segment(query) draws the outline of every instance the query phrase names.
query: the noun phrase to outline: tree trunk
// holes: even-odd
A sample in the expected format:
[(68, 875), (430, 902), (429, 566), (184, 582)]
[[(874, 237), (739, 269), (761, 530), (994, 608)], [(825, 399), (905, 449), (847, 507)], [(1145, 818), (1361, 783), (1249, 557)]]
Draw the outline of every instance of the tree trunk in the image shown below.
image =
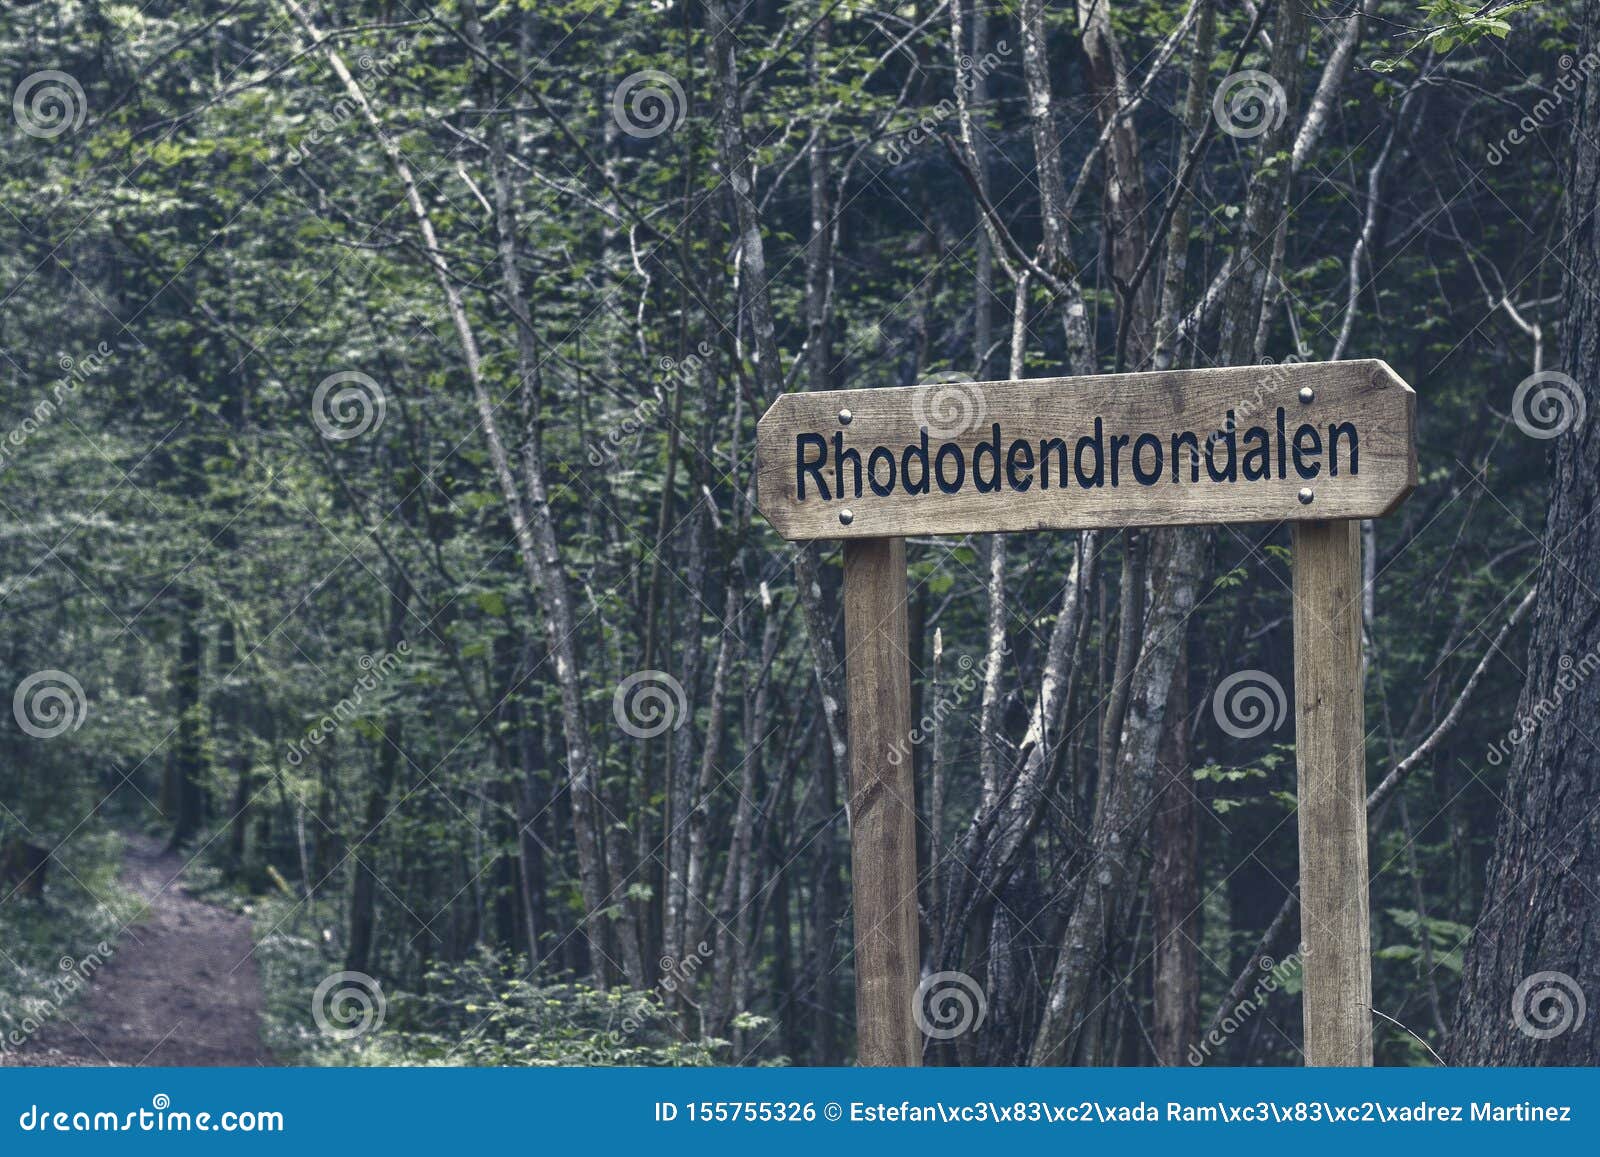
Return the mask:
[(177, 733), (170, 769), (170, 787), (163, 802), (170, 802), (174, 824), (169, 847), (179, 848), (188, 844), (198, 833), (203, 821), (205, 745), (203, 731), (202, 700), (202, 672), (203, 638), (199, 620), (204, 605), (201, 590), (185, 582), (179, 589), (179, 656), (173, 677), (174, 711), (177, 717)]
[(1188, 756), (1187, 645), (1180, 639), (1178, 668), (1171, 691), (1159, 759), (1156, 811), (1153, 823), (1153, 863), (1151, 869), (1153, 962), (1153, 1043), (1158, 1062), (1168, 1066), (1182, 1064), (1199, 1037), (1199, 906), (1201, 901), (1197, 869), (1198, 833), (1198, 803), (1191, 780)]
[(1155, 589), (1146, 621), (1145, 643), (1139, 658), (1115, 768), (1105, 768), (1088, 845), (1089, 863), (1080, 882), (1078, 899), (1064, 927), (1043, 1021), (1033, 1045), (1032, 1064), (1071, 1063), (1088, 1014), (1100, 1004), (1091, 998), (1114, 922), (1126, 915), (1139, 879), (1138, 855), (1155, 787), (1158, 743), (1166, 722), (1170, 690), (1177, 670), (1183, 626), (1194, 611), (1198, 578), (1205, 566), (1206, 542), (1203, 532), (1184, 527), (1154, 537), (1151, 562), (1156, 573), (1171, 577)]
[[(1196, 606), (1211, 541), (1210, 531), (1189, 528), (1150, 532), (1150, 603), (1143, 644), (1128, 692), (1129, 702), (1113, 762), (1101, 769), (1102, 779), (1078, 898), (1065, 923), (1044, 1014), (1032, 1051), (1033, 1064), (1072, 1063), (1088, 1041), (1095, 980), (1103, 971), (1113, 917), (1128, 910), (1140, 880), (1134, 852), (1148, 826), (1157, 752), (1177, 665), (1177, 630)], [(1288, 193), (1288, 167), (1273, 161), (1293, 140), (1300, 57), (1310, 19), (1306, 0), (1286, 0), (1278, 9), (1270, 68), (1284, 90), (1285, 117), (1262, 138), (1237, 249), (1241, 255), (1227, 289), (1222, 341), (1224, 364), (1250, 363), (1268, 270), (1267, 254)]]
[[(1483, 908), (1466, 955), (1452, 1048), (1452, 1064), (1587, 1065), (1600, 1053), (1600, 909), (1594, 888), (1600, 879), (1600, 754), (1589, 735), (1600, 712), (1600, 680), (1589, 678), (1589, 665), (1600, 650), (1600, 532), (1592, 517), (1600, 491), (1600, 326), (1600, 233), (1593, 220), (1600, 193), (1600, 86), (1587, 78), (1576, 110), (1567, 175), (1567, 237), (1558, 247), (1567, 270), (1563, 364), (1581, 396), (1563, 398), (1565, 415), (1578, 420), (1554, 444), (1555, 473), (1525, 686), (1518, 709), (1517, 743), (1501, 799), (1505, 808), (1486, 882)], [(1600, 0), (1585, 0), (1579, 60), (1600, 48)]]

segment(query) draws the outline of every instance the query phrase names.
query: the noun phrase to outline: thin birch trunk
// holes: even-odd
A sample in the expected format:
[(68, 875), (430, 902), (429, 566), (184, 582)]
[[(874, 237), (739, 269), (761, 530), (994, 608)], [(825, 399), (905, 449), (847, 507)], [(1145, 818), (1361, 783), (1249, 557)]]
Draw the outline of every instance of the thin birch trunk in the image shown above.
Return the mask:
[[(1086, 862), (1075, 903), (1064, 925), (1043, 1018), (1031, 1052), (1034, 1064), (1072, 1063), (1093, 1040), (1082, 1036), (1109, 941), (1112, 914), (1126, 910), (1140, 879), (1136, 851), (1148, 826), (1158, 750), (1177, 666), (1182, 625), (1195, 607), (1212, 536), (1202, 531), (1183, 529), (1151, 533), (1150, 607), (1114, 766), (1103, 767)], [(1270, 159), (1288, 151), (1294, 133), (1300, 59), (1309, 20), (1306, 0), (1282, 0), (1273, 37), (1272, 73), (1285, 90), (1285, 117), (1262, 138), (1258, 166), (1248, 189), (1245, 219), (1238, 241), (1238, 271), (1230, 282), (1224, 314), (1223, 352), (1230, 365), (1250, 360), (1269, 266), (1257, 248), (1271, 238), (1286, 198), (1288, 167), (1271, 165)]]
[(1072, 372), (1078, 376), (1095, 373), (1094, 343), (1070, 245), (1066, 214), (1067, 192), (1061, 166), (1060, 150), (1061, 134), (1056, 126), (1042, 0), (1021, 0), (1018, 11), (1023, 49), (1023, 68), (1027, 93), (1027, 104), (1039, 190), (1045, 267), (1061, 284), (1058, 299)]
[[(1176, 185), (1170, 195), (1177, 200), (1169, 224), (1152, 365), (1157, 370), (1171, 369), (1178, 359), (1177, 332), (1187, 282), (1189, 237), (1192, 199), (1190, 188)], [(1182, 124), (1175, 150), (1180, 167), (1192, 143), (1199, 135), (1206, 110), (1207, 74), (1214, 48), (1215, 7), (1211, 0), (1205, 0), (1200, 9), (1188, 76), (1188, 86)]]
[[(544, 627), (560, 690), (580, 882), (588, 922), (596, 920), (605, 904), (604, 860), (593, 810), (599, 805), (594, 760), (583, 716), (575, 640), (576, 629), (543, 480), (543, 464), (536, 446), (524, 447), (528, 500), (525, 504), (496, 417), (497, 405), (485, 381), (477, 337), (406, 158), (381, 122), (337, 48), (326, 42), (298, 0), (281, 1), (315, 46), (322, 47), (325, 58), (383, 150), (401, 186), (422, 240), (424, 252), (443, 296), (460, 344), (484, 439), (530, 583), (540, 595), (545, 615)], [(605, 955), (600, 931), (591, 925), (587, 933), (595, 958), (595, 974), (603, 983)]]

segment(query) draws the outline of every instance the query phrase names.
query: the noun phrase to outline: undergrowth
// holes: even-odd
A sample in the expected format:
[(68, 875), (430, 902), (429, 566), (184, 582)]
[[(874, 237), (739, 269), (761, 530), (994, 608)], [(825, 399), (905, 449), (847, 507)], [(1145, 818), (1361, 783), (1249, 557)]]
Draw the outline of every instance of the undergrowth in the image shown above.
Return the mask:
[(335, 930), (340, 927), (339, 913), (305, 902), (272, 895), (247, 906), (256, 930), (258, 962), (265, 992), (265, 1043), (286, 1064), (349, 1066), (697, 1066), (728, 1062), (729, 1042), (701, 1036), (672, 1014), (656, 993), (624, 989), (602, 991), (585, 984), (528, 975), (525, 958), (484, 951), (469, 960), (433, 966), (413, 992), (344, 972)]
[(120, 934), (139, 914), (143, 905), (117, 879), (124, 842), (114, 831), (84, 827), (52, 852), (42, 896), (33, 899), (0, 887), (0, 1054), (16, 1051), (67, 1010), (118, 951)]

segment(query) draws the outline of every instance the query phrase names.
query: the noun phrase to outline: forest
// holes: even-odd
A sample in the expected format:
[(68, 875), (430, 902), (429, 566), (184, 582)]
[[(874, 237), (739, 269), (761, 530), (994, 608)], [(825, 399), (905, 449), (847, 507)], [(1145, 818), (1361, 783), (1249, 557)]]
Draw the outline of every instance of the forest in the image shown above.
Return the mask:
[[(1382, 359), (1415, 390), (1417, 487), (1391, 514), (1360, 523), (1374, 1055), (1380, 1066), (1600, 1064), (1600, 781), (1600, 530), (1600, 0), (20, 0), (0, 8), (0, 700), (0, 1064), (849, 1065), (858, 1060), (842, 552), (837, 541), (785, 542), (757, 509), (756, 424), (782, 394), (935, 384), (941, 407), (970, 406), (975, 382), (1255, 366), (1237, 422), (1277, 441), (1301, 363)], [(1304, 1062), (1290, 526), (1223, 525), (906, 537), (912, 729), (893, 753), (915, 777), (921, 1060), (928, 1065), (1298, 1066)], [(1221, 448), (1204, 430), (1152, 434), (1162, 486), (1229, 503)], [(973, 486), (1018, 443), (1066, 488), (1068, 446), (1100, 432), (1005, 425)], [(858, 496), (831, 431), (783, 468)], [(1355, 427), (1325, 428), (1329, 461), (1356, 468)], [(916, 445), (887, 454), (910, 490)]]

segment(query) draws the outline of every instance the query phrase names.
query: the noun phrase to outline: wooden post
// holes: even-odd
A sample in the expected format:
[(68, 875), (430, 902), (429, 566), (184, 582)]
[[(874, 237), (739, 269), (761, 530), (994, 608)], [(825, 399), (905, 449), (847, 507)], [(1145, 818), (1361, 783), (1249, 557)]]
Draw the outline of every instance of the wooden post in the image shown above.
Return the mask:
[[(1385, 362), (1370, 360), (1226, 368), (782, 394), (757, 423), (756, 505), (778, 533), (791, 541), (844, 539), (859, 1059), (865, 1065), (916, 1065), (922, 1048), (914, 1004), (919, 966), (914, 788), (911, 763), (906, 555), (906, 536), (1291, 521), (1295, 524), (1296, 711), (1307, 1060), (1316, 1065), (1371, 1065), (1372, 1049), (1358, 521), (1388, 514), (1417, 486), (1414, 392)], [(1238, 398), (1265, 385), (1294, 392), (1239, 440), (1231, 427)], [(1227, 414), (1226, 469), (1218, 474), (1210, 434)], [(932, 436), (930, 413), (978, 416)], [(1132, 482), (1117, 488), (1119, 449), (1126, 447)], [(1201, 438), (1207, 439), (1205, 480), (1198, 469)], [(1085, 469), (1086, 445), (1094, 449), (1094, 474)], [(1170, 462), (1173, 485), (1156, 486)], [(1239, 446), (1245, 446), (1243, 473), (1234, 467)], [(1103, 485), (1107, 441), (1111, 487)], [(1052, 488), (1050, 447), (1057, 447)], [(1076, 446), (1070, 476), (1066, 450)]]
[(844, 601), (851, 780), (852, 864), (859, 1065), (919, 1066), (922, 1044), (913, 1014), (920, 967), (915, 796), (910, 746), (911, 712), (907, 610), (907, 568), (903, 538), (864, 538), (844, 542)]
[(1353, 520), (1296, 523), (1293, 541), (1293, 600), (1296, 700), (1296, 729), (1305, 1055), (1308, 1066), (1371, 1066), (1372, 1056), (1369, 890), (1361, 633), (1361, 580), (1359, 523)]

